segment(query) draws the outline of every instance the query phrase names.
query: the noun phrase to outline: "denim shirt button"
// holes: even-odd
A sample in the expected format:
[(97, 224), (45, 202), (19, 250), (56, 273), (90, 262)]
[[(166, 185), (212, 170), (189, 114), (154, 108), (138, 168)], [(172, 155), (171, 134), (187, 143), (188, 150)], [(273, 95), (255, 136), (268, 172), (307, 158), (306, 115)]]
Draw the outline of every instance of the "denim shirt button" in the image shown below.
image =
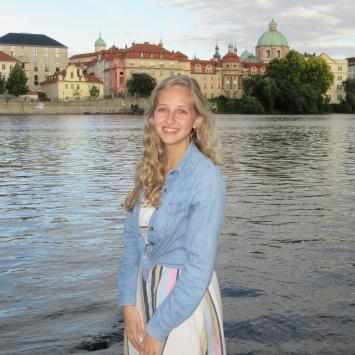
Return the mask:
[(150, 227), (149, 230), (152, 231), (155, 229), (152, 227)]

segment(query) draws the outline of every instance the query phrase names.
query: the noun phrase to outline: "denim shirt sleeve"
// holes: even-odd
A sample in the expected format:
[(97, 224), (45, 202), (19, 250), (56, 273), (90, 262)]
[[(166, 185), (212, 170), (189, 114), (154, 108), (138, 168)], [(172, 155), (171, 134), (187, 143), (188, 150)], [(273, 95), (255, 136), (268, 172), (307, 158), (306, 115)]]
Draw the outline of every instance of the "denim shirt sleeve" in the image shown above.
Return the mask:
[(136, 305), (136, 289), (139, 266), (139, 258), (138, 241), (136, 229), (137, 227), (136, 217), (137, 205), (133, 210), (127, 212), (123, 230), (123, 254), (120, 260), (118, 278), (119, 300), (119, 306), (123, 306), (128, 304), (132, 305)]
[(192, 202), (192, 209), (186, 237), (186, 251), (188, 254), (187, 262), (181, 270), (180, 275), (172, 291), (159, 306), (154, 314), (149, 321), (146, 327), (147, 333), (160, 341), (164, 341), (172, 329), (176, 327), (190, 316), (198, 305), (207, 290), (213, 274), (215, 258), (218, 245), (220, 231), (223, 225), (226, 188), (224, 180), (217, 168), (213, 167), (208, 170), (200, 182), (194, 194)]

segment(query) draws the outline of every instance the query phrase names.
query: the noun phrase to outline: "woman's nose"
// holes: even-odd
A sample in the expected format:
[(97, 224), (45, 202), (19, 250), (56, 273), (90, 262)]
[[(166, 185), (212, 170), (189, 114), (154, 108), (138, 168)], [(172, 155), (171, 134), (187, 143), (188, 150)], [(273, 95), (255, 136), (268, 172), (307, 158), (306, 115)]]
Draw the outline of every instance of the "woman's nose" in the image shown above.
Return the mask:
[(169, 111), (169, 112), (166, 119), (168, 121), (166, 122), (171, 122), (175, 120), (175, 111)]

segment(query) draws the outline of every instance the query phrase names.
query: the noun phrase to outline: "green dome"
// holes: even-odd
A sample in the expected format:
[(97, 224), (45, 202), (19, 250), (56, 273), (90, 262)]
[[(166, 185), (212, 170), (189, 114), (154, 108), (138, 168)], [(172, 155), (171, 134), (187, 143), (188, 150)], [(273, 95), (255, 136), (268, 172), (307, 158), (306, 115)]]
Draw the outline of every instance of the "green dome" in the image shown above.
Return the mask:
[(106, 46), (106, 42), (101, 38), (101, 33), (99, 37), (96, 41), (95, 44), (95, 46)]
[(277, 26), (276, 21), (272, 20), (269, 25), (269, 30), (263, 33), (260, 37), (257, 44), (257, 47), (262, 46), (287, 46), (288, 48), (288, 43), (286, 38), (281, 32), (277, 31)]

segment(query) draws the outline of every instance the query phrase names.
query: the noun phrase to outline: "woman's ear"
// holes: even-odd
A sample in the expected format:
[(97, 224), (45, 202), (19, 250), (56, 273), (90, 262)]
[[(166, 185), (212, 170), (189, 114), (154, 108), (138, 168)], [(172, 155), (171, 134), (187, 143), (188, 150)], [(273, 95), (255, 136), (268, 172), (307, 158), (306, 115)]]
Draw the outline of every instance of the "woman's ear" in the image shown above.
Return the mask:
[(202, 123), (204, 118), (201, 116), (197, 116), (195, 119), (195, 120), (193, 124), (193, 128), (195, 129)]

